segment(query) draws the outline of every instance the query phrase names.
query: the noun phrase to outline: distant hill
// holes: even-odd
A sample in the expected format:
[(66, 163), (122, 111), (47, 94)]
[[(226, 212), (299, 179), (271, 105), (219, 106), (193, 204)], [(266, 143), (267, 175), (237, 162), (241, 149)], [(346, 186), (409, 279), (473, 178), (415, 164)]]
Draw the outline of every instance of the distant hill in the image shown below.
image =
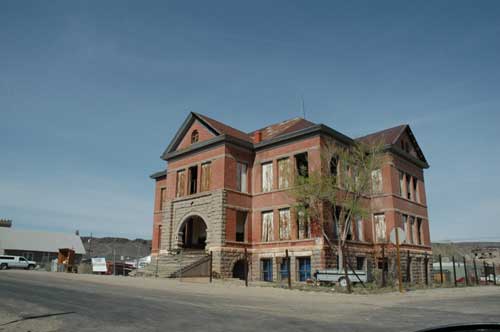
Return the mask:
[(81, 237), (84, 246), (87, 253), (86, 258), (91, 257), (106, 257), (107, 260), (113, 260), (113, 249), (114, 249), (117, 261), (121, 260), (123, 255), (124, 260), (134, 259), (138, 256), (141, 257), (148, 256), (151, 251), (151, 240), (138, 239), (132, 240), (124, 238), (105, 237), (101, 238), (97, 238), (93, 237), (90, 242), (90, 237)]
[(499, 254), (500, 250), (500, 242), (456, 242), (452, 243), (442, 242), (440, 243), (432, 243), (432, 248), (434, 257), (437, 258), (439, 254), (443, 257), (448, 257), (455, 256), (456, 258), (460, 258), (464, 256), (469, 259), (475, 257), (500, 264), (500, 258)]

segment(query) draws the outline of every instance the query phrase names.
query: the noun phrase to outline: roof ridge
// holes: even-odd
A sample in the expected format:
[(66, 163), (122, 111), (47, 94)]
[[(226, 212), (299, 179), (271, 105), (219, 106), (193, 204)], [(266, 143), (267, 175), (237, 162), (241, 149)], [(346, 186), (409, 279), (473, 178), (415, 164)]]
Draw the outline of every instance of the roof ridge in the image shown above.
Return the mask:
[[(194, 115), (200, 118), (209, 124), (212, 122), (211, 126), (216, 127), (220, 125), (224, 126), (230, 129), (238, 132), (243, 135), (248, 136), (249, 139), (251, 137), (246, 133), (241, 130), (222, 122), (214, 119), (210, 117), (200, 113), (194, 112), (192, 112)], [(213, 128), (219, 131), (220, 128)], [(212, 125), (215, 124), (215, 126)]]
[[(360, 140), (368, 137), (374, 135), (381, 134), (381, 133), (396, 129), (401, 127), (401, 131), (400, 133), (410, 125), (406, 124), (401, 124), (395, 126), (380, 130), (355, 138), (355, 140)], [(400, 135), (399, 133), (398, 136)]]

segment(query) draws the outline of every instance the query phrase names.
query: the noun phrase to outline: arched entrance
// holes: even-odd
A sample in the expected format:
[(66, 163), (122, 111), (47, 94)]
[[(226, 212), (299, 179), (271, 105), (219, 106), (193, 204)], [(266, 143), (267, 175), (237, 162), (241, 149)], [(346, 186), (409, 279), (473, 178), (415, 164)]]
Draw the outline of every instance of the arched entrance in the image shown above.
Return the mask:
[(232, 273), (233, 278), (237, 278), (243, 280), (245, 279), (245, 261), (242, 259), (235, 262)]
[(206, 233), (207, 228), (206, 224), (202, 218), (198, 216), (191, 216), (184, 221), (180, 228), (178, 236), (179, 236), (179, 245), (183, 248), (204, 249), (206, 244), (207, 232)]

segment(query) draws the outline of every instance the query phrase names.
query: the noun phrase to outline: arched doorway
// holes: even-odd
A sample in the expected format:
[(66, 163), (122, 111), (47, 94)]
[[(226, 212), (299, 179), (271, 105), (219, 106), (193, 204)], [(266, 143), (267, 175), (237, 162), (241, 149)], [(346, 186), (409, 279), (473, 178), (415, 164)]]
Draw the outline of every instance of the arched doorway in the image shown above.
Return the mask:
[(179, 236), (179, 243), (182, 248), (204, 249), (206, 244), (207, 233), (206, 231), (207, 227), (205, 223), (201, 217), (197, 216), (191, 216), (185, 220), (180, 228), (178, 236)]
[(245, 261), (242, 259), (235, 262), (232, 273), (233, 278), (237, 278), (243, 280), (245, 279)]

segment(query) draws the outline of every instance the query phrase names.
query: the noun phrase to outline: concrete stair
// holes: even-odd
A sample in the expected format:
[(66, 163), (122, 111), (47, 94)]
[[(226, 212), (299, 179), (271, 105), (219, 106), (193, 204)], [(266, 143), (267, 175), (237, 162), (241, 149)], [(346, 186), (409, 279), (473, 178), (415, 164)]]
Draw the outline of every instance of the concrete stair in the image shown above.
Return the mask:
[(204, 250), (190, 249), (186, 249), (178, 254), (162, 255), (156, 258), (152, 257), (151, 263), (142, 271), (136, 273), (137, 276), (154, 277), (156, 274), (157, 269), (158, 271), (158, 277), (171, 278), (182, 276), (182, 273), (199, 264), (209, 259), (209, 255)]

